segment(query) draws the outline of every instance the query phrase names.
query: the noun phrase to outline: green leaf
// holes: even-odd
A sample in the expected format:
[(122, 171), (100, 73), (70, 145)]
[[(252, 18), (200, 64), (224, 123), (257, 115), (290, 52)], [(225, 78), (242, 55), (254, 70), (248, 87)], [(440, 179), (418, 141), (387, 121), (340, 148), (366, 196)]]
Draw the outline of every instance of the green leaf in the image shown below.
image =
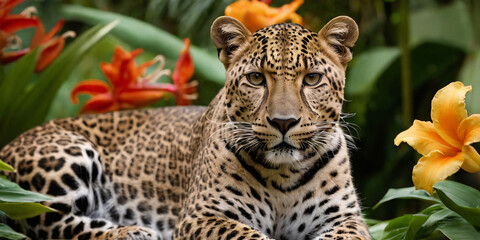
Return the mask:
[(4, 224), (0, 223), (0, 239), (18, 240), (27, 239), (28, 239), (26, 236), (20, 233), (16, 232), (8, 226)]
[(433, 188), (440, 199), (445, 205), (448, 208), (457, 213), (464, 218), (474, 226), (476, 227), (480, 227), (480, 192), (470, 187), (456, 182), (450, 181), (444, 181), (435, 183)]
[(354, 61), (351, 65), (345, 90), (347, 94), (355, 95), (368, 94), (379, 78), (394, 61), (396, 59), (400, 56), (400, 50), (395, 47), (378, 47), (362, 53), (355, 57)]
[(480, 92), (477, 86), (480, 86), (480, 48), (475, 51), (471, 53), (467, 56), (463, 65), (460, 71), (459, 80), (463, 82), (466, 86), (467, 85), (475, 86), (474, 90), (470, 93), (466, 95), (466, 108), (469, 113), (480, 113)]
[(29, 203), (0, 203), (0, 211), (2, 211), (7, 214), (8, 217), (12, 219), (17, 220), (33, 217), (47, 212), (52, 212), (56, 211), (43, 205), (39, 203), (33, 203), (27, 202)]
[(369, 227), (369, 231), (372, 237), (372, 239), (376, 239), (377, 240), (382, 239), (384, 234), (385, 228), (389, 223), (389, 221), (384, 221), (379, 223), (378, 223)]
[(9, 102), (12, 103), (11, 111), (6, 114), (4, 123), (0, 127), (0, 133), (2, 133), (0, 140), (0, 147), (8, 142), (22, 132), (44, 121), (53, 100), (58, 90), (78, 63), (92, 46), (95, 44), (115, 27), (118, 22), (112, 22), (106, 25), (98, 25), (93, 27), (77, 38), (64, 49), (57, 59), (39, 75), (39, 77), (31, 88), (23, 95), (15, 99), (15, 101), (10, 100)]
[(0, 159), (0, 171), (13, 171), (14, 169), (9, 165)]
[(41, 194), (29, 191), (23, 189), (15, 183), (12, 182), (4, 178), (0, 178), (0, 202), (17, 202), (15, 203), (24, 202), (35, 202), (48, 201), (52, 200), (51, 198)]
[[(182, 40), (150, 24), (122, 15), (84, 7), (63, 5), (61, 11), (65, 18), (71, 20), (79, 20), (91, 24), (106, 23), (118, 19), (121, 23), (111, 32), (116, 36), (127, 43), (135, 47), (140, 47), (152, 52), (161, 54), (170, 59), (177, 59), (180, 53), (183, 48), (183, 44)], [(191, 46), (190, 50), (195, 66), (195, 73), (219, 85), (223, 86), (225, 77), (225, 71), (223, 66), (215, 55), (210, 54), (199, 48)]]
[(437, 228), (441, 223), (445, 221), (449, 221), (450, 218), (455, 217), (459, 217), (458, 215), (451, 211), (451, 210), (440, 204), (436, 204), (422, 211), (423, 214), (430, 215), (428, 219), (423, 224), (420, 229), (418, 235), (423, 237), (427, 237), (431, 235)]
[(385, 227), (385, 231), (382, 239), (387, 240), (393, 240), (400, 239), (411, 240), (415, 239), (418, 231), (421, 227), (423, 223), (427, 220), (429, 216), (421, 214), (414, 215), (406, 215), (390, 220), (389, 224)]
[(441, 42), (442, 43), (454, 46), (467, 52), (473, 48), (474, 41), (473, 32), (473, 27), (469, 15), (469, 11), (462, 1), (454, 1), (454, 2), (443, 7), (428, 7), (421, 11), (412, 12), (410, 20), (410, 28), (411, 44), (416, 45), (422, 42), (429, 41)]
[(444, 234), (447, 238), (454, 240), (467, 240), (480, 239), (480, 233), (470, 224), (464, 219), (460, 217), (454, 217), (456, 218), (451, 218), (445, 221), (442, 221), (440, 225), (438, 226), (438, 230)]
[(393, 189), (389, 189), (388, 191), (380, 201), (374, 206), (373, 205), (373, 209), (375, 209), (380, 205), (386, 202), (396, 199), (416, 199), (430, 201), (435, 202), (439, 202), (439, 200), (433, 197), (424, 190), (415, 190), (415, 187), (406, 187), (408, 188)]
[(38, 56), (38, 47), (35, 50), (27, 54), (14, 63), (12, 67), (3, 81), (0, 81), (0, 116), (2, 116), (0, 119), (0, 127), (5, 119), (5, 113), (11, 110), (12, 103), (14, 99), (16, 99), (25, 92), (28, 85), (34, 73), (35, 68)]

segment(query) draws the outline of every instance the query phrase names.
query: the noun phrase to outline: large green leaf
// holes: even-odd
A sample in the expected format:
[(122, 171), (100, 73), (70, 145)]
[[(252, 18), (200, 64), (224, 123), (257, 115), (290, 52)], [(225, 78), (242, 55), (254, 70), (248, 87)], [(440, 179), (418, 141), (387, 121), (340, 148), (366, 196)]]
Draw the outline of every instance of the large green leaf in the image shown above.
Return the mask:
[(13, 171), (14, 169), (9, 165), (0, 159), (0, 171)]
[[(170, 59), (177, 59), (183, 47), (183, 42), (178, 38), (150, 24), (122, 15), (84, 7), (78, 6), (71, 6), (65, 5), (60, 9), (66, 19), (82, 21), (91, 24), (105, 23), (115, 20), (120, 20), (120, 24), (111, 32), (116, 36), (127, 43), (135, 47), (140, 47), (155, 53), (161, 54)], [(213, 55), (209, 54), (201, 49), (192, 45), (190, 50), (195, 66), (195, 72), (204, 78), (214, 82), (219, 85), (224, 85), (225, 71), (219, 60)]]
[(389, 223), (389, 221), (385, 221), (376, 224), (369, 227), (369, 231), (373, 239), (378, 240), (382, 239), (384, 234), (385, 228)]
[(474, 41), (473, 36), (473, 29), (469, 15), (468, 9), (462, 1), (454, 1), (453, 3), (442, 7), (431, 7), (425, 8), (419, 11), (414, 11), (410, 16), (410, 26), (411, 46), (416, 45), (423, 42), (428, 41), (440, 42), (449, 45), (454, 46), (465, 51), (466, 52), (472, 49)]
[(366, 94), (370, 91), (377, 80), (393, 62), (396, 59), (400, 56), (400, 50), (395, 47), (378, 47), (362, 53), (355, 57), (355, 61), (353, 62), (349, 72), (345, 91), (348, 94), (355, 95)]
[(386, 202), (397, 199), (416, 199), (430, 201), (435, 202), (439, 202), (439, 200), (433, 197), (424, 190), (416, 190), (415, 187), (406, 187), (408, 188), (393, 189), (389, 189), (388, 191), (380, 201), (374, 206), (373, 205), (373, 209), (377, 208), (378, 206)]
[(410, 240), (416, 239), (416, 235), (418, 231), (422, 225), (429, 217), (429, 215), (417, 214), (415, 215), (406, 215), (390, 220), (389, 224), (385, 227), (385, 231), (382, 239), (387, 240), (395, 240), (399, 239)]
[(28, 238), (24, 235), (20, 233), (16, 232), (8, 226), (4, 224), (0, 223), (0, 239), (19, 240), (26, 239)]
[(470, 85), (474, 87), (472, 93), (467, 94), (466, 99), (466, 107), (469, 113), (480, 113), (480, 48), (467, 56), (463, 65), (460, 71), (459, 80), (463, 82), (466, 85)]
[(480, 227), (480, 192), (470, 187), (456, 182), (450, 181), (442, 181), (434, 184), (434, 189), (442, 202), (444, 203), (444, 205), (464, 218), (474, 226), (476, 227)]
[(477, 230), (463, 218), (459, 217), (453, 217), (455, 218), (450, 218), (446, 221), (442, 221), (438, 227), (438, 230), (444, 234), (447, 237), (452, 240), (467, 240), (480, 239), (480, 232)]
[(48, 201), (52, 200), (51, 198), (41, 194), (25, 190), (20, 187), (16, 184), (4, 178), (0, 178), (0, 203), (5, 202), (17, 202), (15, 203), (24, 202), (35, 202)]
[(33, 203), (27, 202), (29, 203), (0, 203), (0, 211), (2, 211), (7, 214), (8, 217), (12, 219), (17, 220), (33, 217), (47, 212), (51, 212), (56, 211), (43, 205), (39, 203)]
[[(4, 80), (0, 82), (0, 116), (4, 116), (7, 111), (9, 110), (12, 105), (13, 100), (16, 99), (23, 94), (26, 90), (27, 86), (30, 82), (34, 73), (38, 55), (38, 47), (35, 50), (27, 54), (20, 59), (16, 62), (15, 62)], [(0, 127), (5, 118), (3, 117), (0, 120)]]
[(419, 231), (418, 232), (418, 236), (421, 237), (427, 237), (431, 235), (438, 227), (442, 222), (448, 221), (453, 217), (459, 217), (459, 216), (449, 209), (445, 208), (446, 207), (441, 204), (436, 204), (422, 211), (422, 214), (429, 215), (429, 218), (422, 225)]
[(35, 83), (25, 94), (10, 101), (12, 105), (11, 110), (6, 114), (4, 123), (0, 127), (0, 133), (2, 133), (0, 140), (0, 147), (22, 132), (44, 121), (53, 100), (59, 88), (89, 49), (109, 32), (118, 22), (113, 22), (106, 25), (98, 25), (93, 27), (74, 40), (60, 55), (45, 71), (41, 73)]

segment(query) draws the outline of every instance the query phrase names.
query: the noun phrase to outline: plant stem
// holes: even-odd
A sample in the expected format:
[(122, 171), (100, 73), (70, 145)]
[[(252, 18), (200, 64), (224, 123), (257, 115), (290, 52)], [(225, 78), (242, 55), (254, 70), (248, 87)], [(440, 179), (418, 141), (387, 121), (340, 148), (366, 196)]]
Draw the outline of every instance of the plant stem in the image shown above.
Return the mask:
[(401, 74), (402, 96), (402, 104), (403, 120), (405, 125), (410, 125), (412, 120), (412, 102), (411, 79), (411, 61), (410, 57), (409, 34), (409, 7), (408, 0), (400, 0), (400, 24), (399, 33), (401, 53)]

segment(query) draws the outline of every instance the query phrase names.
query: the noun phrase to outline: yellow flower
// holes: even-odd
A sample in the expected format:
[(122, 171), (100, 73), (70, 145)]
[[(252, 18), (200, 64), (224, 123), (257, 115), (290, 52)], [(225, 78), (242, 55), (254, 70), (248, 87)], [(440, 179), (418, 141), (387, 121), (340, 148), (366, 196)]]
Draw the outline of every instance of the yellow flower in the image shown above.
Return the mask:
[(460, 82), (453, 82), (437, 92), (432, 101), (431, 117), (433, 122), (427, 122), (415, 120), (412, 126), (408, 129), (398, 134), (394, 141), (397, 146), (402, 142), (406, 142), (418, 152), (423, 155), (413, 169), (412, 179), (416, 188), (425, 190), (432, 194), (434, 183), (445, 179), (456, 172), (461, 168), (471, 173), (476, 172), (480, 170), (480, 155), (470, 144), (480, 141), (480, 114), (474, 114), (468, 117), (465, 107), (465, 97), (466, 93), (471, 91), (471, 86), (465, 86)]
[(285, 22), (289, 20), (294, 23), (301, 24), (302, 22), (302, 18), (294, 12), (303, 4), (304, 0), (295, 0), (278, 8), (271, 7), (268, 5), (271, 1), (262, 0), (264, 1), (254, 0), (239, 0), (226, 7), (225, 12), (226, 17), (227, 16), (233, 17), (242, 22), (252, 33), (262, 28), (279, 23)]

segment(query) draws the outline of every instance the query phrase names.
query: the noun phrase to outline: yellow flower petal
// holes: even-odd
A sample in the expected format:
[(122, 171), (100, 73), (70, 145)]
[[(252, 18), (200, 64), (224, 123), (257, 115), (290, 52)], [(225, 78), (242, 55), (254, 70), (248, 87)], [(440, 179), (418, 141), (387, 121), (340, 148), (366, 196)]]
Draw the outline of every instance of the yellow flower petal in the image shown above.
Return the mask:
[(458, 129), (458, 135), (460, 139), (463, 143), (465, 145), (469, 145), (476, 142), (480, 142), (480, 114), (473, 114), (467, 118), (462, 121), (459, 128)]
[(460, 82), (453, 82), (438, 91), (432, 101), (432, 107), (431, 116), (434, 126), (441, 137), (450, 144), (461, 150), (462, 144), (457, 135), (457, 130), (460, 124), (467, 116), (467, 112), (465, 108), (465, 93), (471, 91), (471, 86), (465, 86)]
[(446, 156), (438, 151), (433, 151), (428, 155), (421, 158), (415, 166), (413, 170), (412, 177), (416, 189), (423, 189), (432, 194), (433, 190), (433, 186), (436, 182), (444, 180), (449, 176), (453, 174), (459, 170), (463, 162), (463, 157), (461, 152), (454, 156)]
[(394, 141), (395, 145), (399, 145), (402, 141), (407, 143), (411, 146), (421, 154), (426, 155), (435, 150), (439, 151), (446, 155), (454, 155), (460, 151), (446, 142), (439, 136), (431, 122), (427, 122), (415, 120), (412, 126), (408, 129), (398, 134)]
[(464, 158), (464, 162), (461, 167), (466, 171), (473, 173), (479, 171), (480, 171), (480, 156), (478, 152), (471, 146), (467, 145), (462, 148), (462, 153)]

